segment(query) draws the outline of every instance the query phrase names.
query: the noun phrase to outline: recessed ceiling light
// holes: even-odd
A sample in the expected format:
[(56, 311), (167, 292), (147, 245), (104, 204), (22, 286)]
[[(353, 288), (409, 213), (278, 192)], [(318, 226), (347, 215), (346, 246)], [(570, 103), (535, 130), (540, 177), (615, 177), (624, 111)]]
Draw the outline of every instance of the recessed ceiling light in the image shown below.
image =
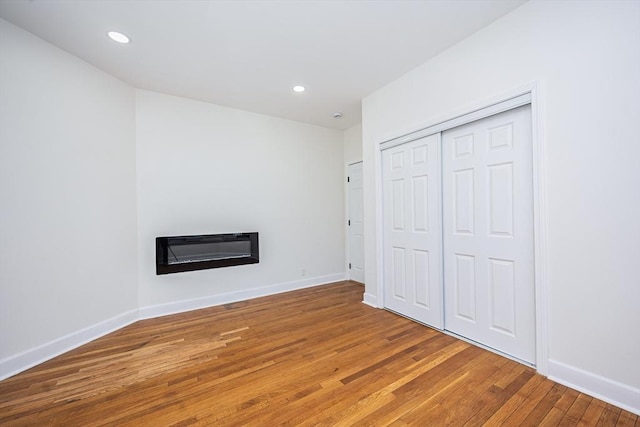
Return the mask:
[(293, 91), (296, 92), (300, 93), (305, 91), (306, 89), (305, 87), (300, 85), (297, 85), (293, 87)]
[(109, 31), (107, 34), (109, 38), (116, 42), (124, 44), (130, 43), (130, 38), (124, 34), (114, 31)]

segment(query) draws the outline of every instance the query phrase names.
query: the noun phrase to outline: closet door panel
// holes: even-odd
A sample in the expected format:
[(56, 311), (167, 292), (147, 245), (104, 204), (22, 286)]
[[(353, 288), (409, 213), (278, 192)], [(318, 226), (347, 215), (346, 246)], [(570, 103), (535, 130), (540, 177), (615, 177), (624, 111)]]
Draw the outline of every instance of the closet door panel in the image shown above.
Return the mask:
[(385, 307), (408, 317), (442, 330), (443, 324), (442, 275), (440, 205), (440, 142), (438, 134), (382, 151), (383, 160), (384, 258), (384, 295)]
[(443, 240), (445, 329), (530, 363), (535, 363), (535, 314), (534, 293), (532, 152), (530, 106), (526, 105), (443, 132), (442, 144)]

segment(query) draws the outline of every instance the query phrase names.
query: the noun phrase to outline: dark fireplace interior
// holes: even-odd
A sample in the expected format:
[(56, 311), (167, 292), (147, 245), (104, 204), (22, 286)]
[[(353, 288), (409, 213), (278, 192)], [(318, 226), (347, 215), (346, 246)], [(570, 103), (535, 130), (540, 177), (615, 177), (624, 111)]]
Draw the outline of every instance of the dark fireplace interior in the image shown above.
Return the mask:
[(197, 270), (259, 263), (258, 232), (249, 232), (247, 233), (238, 233), (184, 236), (156, 237), (156, 271), (157, 275)]

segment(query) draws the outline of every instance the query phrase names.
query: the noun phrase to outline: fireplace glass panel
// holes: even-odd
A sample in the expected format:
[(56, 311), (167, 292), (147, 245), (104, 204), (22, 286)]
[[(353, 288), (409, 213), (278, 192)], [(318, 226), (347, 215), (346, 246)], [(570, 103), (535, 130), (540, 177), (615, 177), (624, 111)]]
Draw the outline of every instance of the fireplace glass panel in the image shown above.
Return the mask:
[(174, 264), (187, 263), (192, 262), (218, 260), (232, 258), (243, 258), (251, 256), (251, 245), (250, 241), (234, 241), (232, 242), (225, 242), (203, 243), (184, 245), (175, 245), (169, 244), (169, 255), (168, 264)]
[(156, 238), (156, 266), (157, 274), (164, 274), (177, 272), (255, 263), (259, 262), (258, 239), (258, 233), (235, 233), (228, 234), (163, 237)]

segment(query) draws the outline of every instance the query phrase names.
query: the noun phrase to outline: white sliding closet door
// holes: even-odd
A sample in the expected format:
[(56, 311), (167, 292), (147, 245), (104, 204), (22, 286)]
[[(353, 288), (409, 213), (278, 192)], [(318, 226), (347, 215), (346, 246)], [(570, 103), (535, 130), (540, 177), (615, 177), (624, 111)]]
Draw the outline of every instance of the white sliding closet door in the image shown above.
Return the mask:
[(531, 107), (527, 105), (442, 132), (443, 243), (445, 310), (445, 329), (530, 363), (535, 363), (534, 257), (532, 168)]
[(440, 143), (438, 135), (434, 135), (385, 150), (383, 155), (384, 257), (384, 278), (385, 286), (384, 301), (387, 308), (426, 324), (442, 329), (443, 323), (441, 236), (440, 211)]

